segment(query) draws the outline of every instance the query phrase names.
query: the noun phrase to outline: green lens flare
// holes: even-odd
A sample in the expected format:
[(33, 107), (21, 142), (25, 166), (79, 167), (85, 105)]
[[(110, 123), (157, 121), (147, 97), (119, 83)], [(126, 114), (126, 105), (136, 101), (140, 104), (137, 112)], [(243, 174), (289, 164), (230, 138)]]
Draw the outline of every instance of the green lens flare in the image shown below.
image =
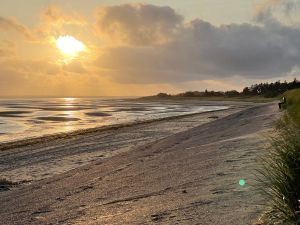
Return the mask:
[(246, 183), (244, 179), (240, 179), (242, 180), (239, 180), (239, 184), (240, 186), (244, 186)]

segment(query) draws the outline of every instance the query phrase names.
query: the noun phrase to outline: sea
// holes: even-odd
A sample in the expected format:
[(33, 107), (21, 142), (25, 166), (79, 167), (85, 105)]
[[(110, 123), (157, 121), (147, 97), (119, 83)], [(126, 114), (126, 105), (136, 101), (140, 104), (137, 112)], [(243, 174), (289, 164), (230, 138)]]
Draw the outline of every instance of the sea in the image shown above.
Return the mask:
[(0, 99), (0, 143), (15, 141), (48, 135), (76, 131), (76, 130), (100, 127), (111, 125), (121, 125), (127, 123), (132, 123), (176, 116), (227, 109), (229, 106), (213, 105), (204, 105), (198, 102), (163, 101), (147, 101), (129, 98), (112, 98), (104, 97), (102, 98), (54, 98)]

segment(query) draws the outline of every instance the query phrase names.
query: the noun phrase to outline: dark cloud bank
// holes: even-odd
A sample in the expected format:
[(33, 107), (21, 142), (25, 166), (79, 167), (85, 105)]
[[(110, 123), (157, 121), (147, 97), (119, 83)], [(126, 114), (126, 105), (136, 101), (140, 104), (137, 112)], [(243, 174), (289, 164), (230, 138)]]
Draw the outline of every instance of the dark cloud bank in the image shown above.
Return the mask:
[(98, 12), (98, 20), (97, 25), (101, 36), (107, 36), (122, 43), (121, 47), (108, 48), (97, 62), (98, 66), (108, 69), (108, 73), (120, 82), (137, 83), (173, 82), (209, 79), (215, 79), (236, 76), (252, 79), (264, 79), (280, 77), (287, 75), (294, 69), (300, 66), (300, 27), (296, 25), (286, 25), (273, 18), (269, 17), (256, 23), (235, 24), (216, 26), (208, 22), (198, 19), (186, 23), (181, 15), (177, 14), (172, 8), (149, 5), (121, 5), (119, 6), (103, 7)]

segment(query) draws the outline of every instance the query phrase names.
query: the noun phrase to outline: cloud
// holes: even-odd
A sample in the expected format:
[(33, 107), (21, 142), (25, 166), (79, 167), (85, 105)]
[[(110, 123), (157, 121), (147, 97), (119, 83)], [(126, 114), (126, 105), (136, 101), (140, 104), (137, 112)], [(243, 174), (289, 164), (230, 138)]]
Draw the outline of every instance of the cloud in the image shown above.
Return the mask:
[(298, 0), (266, 0), (257, 6), (255, 14), (255, 20), (258, 22), (262, 23), (267, 22), (270, 20), (274, 20), (281, 21), (281, 23), (290, 24), (298, 24), (299, 26), (299, 17), (300, 1)]
[(0, 95), (3, 96), (64, 96), (72, 95), (74, 96), (83, 95), (91, 96), (93, 92), (97, 91), (96, 86), (101, 87), (101, 77), (97, 76), (97, 80), (90, 81), (93, 76), (92, 74), (87, 75), (88, 71), (83, 71), (83, 68), (81, 64), (73, 63), (69, 65), (58, 65), (43, 59), (38, 60), (38, 59), (33, 60), (16, 58), (6, 58), (2, 59), (0, 56)]
[(106, 49), (98, 59), (96, 65), (107, 70), (107, 74), (112, 77), (118, 82), (135, 83), (143, 83), (178, 82), (209, 79), (218, 79), (236, 76), (252, 79), (265, 79), (283, 76), (293, 70), (293, 68), (300, 65), (300, 27), (295, 27), (287, 26), (275, 21), (270, 21), (265, 24), (260, 25), (246, 24), (235, 24), (215, 26), (208, 22), (197, 19), (181, 27), (178, 31), (176, 38), (158, 46), (131, 46)]
[(35, 32), (40, 39), (42, 39), (49, 36), (50, 35), (59, 35), (65, 33), (66, 33), (66, 26), (78, 26), (82, 27), (87, 24), (86, 23), (86, 19), (84, 17), (77, 14), (73, 12), (66, 12), (62, 10), (59, 6), (53, 5), (49, 5), (40, 15), (41, 21), (39, 25), (35, 28)]
[(28, 28), (14, 20), (14, 19), (7, 18), (0, 16), (0, 29), (7, 31), (12, 31), (22, 35), (24, 37), (30, 40), (34, 39), (33, 38), (33, 36), (31, 32)]
[(15, 56), (16, 52), (15, 51), (15, 47), (16, 47), (14, 42), (5, 40), (4, 40), (0, 42), (0, 59), (3, 58), (11, 57)]
[(178, 26), (181, 26), (183, 21), (183, 17), (175, 12), (173, 9), (167, 6), (163, 7), (151, 5), (138, 4), (132, 5), (127, 4), (123, 5), (100, 7), (97, 12), (97, 28), (99, 36), (114, 40), (114, 44), (119, 43), (133, 45), (147, 45), (164, 43), (172, 38), (172, 36), (177, 30)]
[[(131, 5), (122, 5), (101, 7), (97, 10), (95, 26), (97, 30), (97, 36), (92, 32), (87, 32), (92, 26), (83, 18), (73, 13), (66, 13), (57, 7), (51, 6), (44, 11), (40, 26), (30, 29), (14, 20), (0, 17), (0, 29), (20, 34), (28, 39), (32, 34), (42, 40), (70, 31), (79, 36), (81, 41), (93, 43), (88, 53), (82, 55), (68, 64), (63, 64), (65, 56), (60, 54), (53, 44), (46, 41), (25, 41), (18, 36), (10, 35), (12, 38), (3, 37), (10, 41), (0, 40), (0, 95), (12, 94), (18, 91), (37, 95), (42, 94), (46, 95), (47, 89), (56, 95), (64, 95), (65, 90), (67, 94), (106, 95), (112, 94), (121, 95), (134, 90), (134, 94), (160, 91), (158, 87), (163, 87), (174, 92), (182, 87), (186, 88), (221, 87), (228, 88), (237, 87), (239, 83), (244, 84), (248, 81), (258, 80), (277, 79), (299, 73), (300, 63), (300, 26), (283, 22), (274, 16), (273, 11), (258, 23), (229, 24), (218, 26), (206, 21), (198, 19), (187, 21), (170, 7), (163, 7), (143, 4)], [(291, 13), (294, 9), (295, 5), (289, 5), (285, 11)], [(268, 11), (268, 7), (280, 6), (275, 3), (265, 7), (262, 11)], [(103, 40), (110, 41), (106, 46)]]
[(62, 66), (62, 69), (67, 72), (70, 72), (76, 74), (86, 74), (90, 72), (85, 68), (85, 67), (82, 62), (78, 61), (74, 61), (67, 64), (63, 64)]
[(42, 41), (45, 37), (49, 39), (49, 35), (58, 34), (64, 30), (62, 28), (66, 25), (85, 26), (86, 22), (85, 18), (74, 13), (67, 13), (62, 10), (57, 6), (53, 5), (49, 5), (41, 14), (41, 23), (37, 27), (29, 28), (15, 20), (16, 19), (7, 18), (0, 16), (0, 30), (3, 30), (7, 32), (13, 32), (23, 36), (29, 41), (35, 42)]
[(257, 5), (255, 15), (257, 21), (263, 21), (271, 17), (272, 11), (274, 7), (282, 3), (284, 1), (282, 0), (264, 0), (261, 4)]
[(55, 23), (59, 25), (68, 24), (84, 25), (86, 22), (84, 18), (83, 17), (73, 13), (74, 14), (68, 14), (65, 12), (59, 7), (54, 5), (50, 5), (44, 10), (42, 14), (42, 18), (50, 23)]
[(14, 71), (14, 73), (18, 74), (22, 74), (25, 76), (32, 76), (37, 74), (45, 76), (52, 75), (62, 74), (62, 67), (54, 63), (41, 59), (36, 59), (32, 60), (28, 59), (13, 58), (9, 58), (4, 60), (0, 61), (0, 66), (1, 68), (6, 70), (7, 71)]

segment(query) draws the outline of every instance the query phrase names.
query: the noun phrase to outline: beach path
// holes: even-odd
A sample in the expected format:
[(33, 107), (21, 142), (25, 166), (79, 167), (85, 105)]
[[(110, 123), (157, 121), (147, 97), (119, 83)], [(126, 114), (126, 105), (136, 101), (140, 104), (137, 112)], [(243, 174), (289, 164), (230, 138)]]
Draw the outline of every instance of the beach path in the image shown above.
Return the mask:
[[(0, 224), (137, 224), (228, 224), (232, 225), (251, 224), (257, 217), (261, 210), (262, 199), (256, 191), (253, 174), (258, 164), (258, 157), (265, 152), (266, 142), (265, 136), (271, 131), (273, 123), (279, 114), (276, 104), (266, 104), (252, 107), (188, 130), (133, 149), (102, 160), (96, 161), (88, 165), (8, 191), (0, 193)], [(246, 181), (244, 186), (239, 185), (240, 180)]]

